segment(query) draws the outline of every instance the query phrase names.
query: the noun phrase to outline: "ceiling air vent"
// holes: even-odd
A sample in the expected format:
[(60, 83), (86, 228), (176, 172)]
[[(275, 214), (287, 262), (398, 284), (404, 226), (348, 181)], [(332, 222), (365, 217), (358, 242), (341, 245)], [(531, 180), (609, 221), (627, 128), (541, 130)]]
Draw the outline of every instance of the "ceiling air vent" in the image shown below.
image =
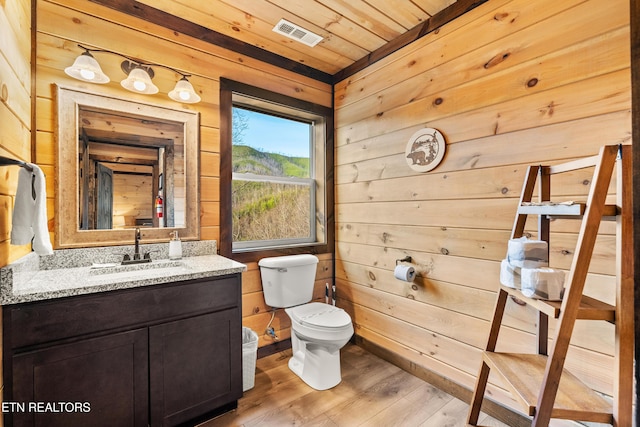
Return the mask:
[(275, 26), (273, 29), (274, 32), (281, 34), (305, 44), (312, 47), (314, 46), (322, 40), (322, 37), (314, 33), (288, 21), (282, 18)]

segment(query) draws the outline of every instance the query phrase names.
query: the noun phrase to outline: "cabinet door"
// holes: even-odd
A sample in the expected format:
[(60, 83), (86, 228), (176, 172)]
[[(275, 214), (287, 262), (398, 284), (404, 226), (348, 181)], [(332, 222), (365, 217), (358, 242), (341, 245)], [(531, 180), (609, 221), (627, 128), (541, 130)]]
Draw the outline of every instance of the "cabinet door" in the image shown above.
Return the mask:
[(234, 308), (150, 327), (149, 335), (150, 355), (151, 426), (173, 426), (194, 419), (236, 401), (242, 396), (242, 350), (241, 317), (238, 309)]
[(12, 413), (14, 426), (45, 426), (49, 427), (96, 426), (148, 426), (148, 333), (145, 328), (131, 331), (54, 346), (13, 356), (13, 401), (24, 406), (14, 407)]

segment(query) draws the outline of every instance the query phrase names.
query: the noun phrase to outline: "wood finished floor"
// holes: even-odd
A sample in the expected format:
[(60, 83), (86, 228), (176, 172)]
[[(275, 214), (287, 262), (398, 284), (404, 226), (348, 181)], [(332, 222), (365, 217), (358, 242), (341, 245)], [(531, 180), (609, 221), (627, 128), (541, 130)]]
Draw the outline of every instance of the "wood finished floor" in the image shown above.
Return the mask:
[[(342, 382), (333, 389), (325, 391), (314, 391), (288, 369), (287, 362), (291, 355), (291, 349), (257, 360), (255, 386), (243, 394), (236, 410), (204, 423), (198, 427), (245, 426), (261, 426), (349, 427), (356, 426), (449, 427), (466, 426), (467, 404), (439, 390), (422, 380), (353, 344), (348, 344), (341, 351)], [(509, 427), (504, 424), (482, 413), (479, 424), (490, 427)]]

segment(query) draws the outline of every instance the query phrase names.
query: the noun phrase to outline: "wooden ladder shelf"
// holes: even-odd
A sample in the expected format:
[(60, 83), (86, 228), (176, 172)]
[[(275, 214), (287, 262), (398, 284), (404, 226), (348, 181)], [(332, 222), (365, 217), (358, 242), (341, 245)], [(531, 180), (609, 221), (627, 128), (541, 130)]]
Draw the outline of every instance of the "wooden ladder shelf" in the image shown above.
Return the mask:
[[(500, 287), (490, 330), (468, 416), (468, 424), (477, 425), (490, 371), (498, 373), (526, 414), (533, 417), (532, 426), (547, 426), (552, 418), (608, 423), (617, 427), (632, 426), (634, 318), (631, 191), (631, 145), (602, 146), (598, 155), (553, 166), (529, 166), (510, 238), (523, 237), (527, 215), (538, 215), (538, 238), (549, 242), (550, 219), (575, 218), (582, 220), (572, 263), (566, 277), (563, 300), (556, 302), (527, 298), (519, 290), (505, 286)], [(576, 319), (601, 320), (615, 323), (615, 362), (613, 406), (565, 369), (564, 364)], [(607, 219), (616, 219), (616, 305), (612, 306), (582, 294), (600, 222)], [(508, 296), (528, 303), (538, 310), (538, 354), (499, 353), (495, 350)], [(551, 200), (551, 176), (594, 166), (594, 172), (586, 203), (554, 204)], [(616, 205), (606, 204), (608, 188), (615, 169), (617, 175)], [(548, 353), (548, 316), (558, 319), (555, 336)], [(532, 203), (532, 196), (537, 182), (539, 201)]]

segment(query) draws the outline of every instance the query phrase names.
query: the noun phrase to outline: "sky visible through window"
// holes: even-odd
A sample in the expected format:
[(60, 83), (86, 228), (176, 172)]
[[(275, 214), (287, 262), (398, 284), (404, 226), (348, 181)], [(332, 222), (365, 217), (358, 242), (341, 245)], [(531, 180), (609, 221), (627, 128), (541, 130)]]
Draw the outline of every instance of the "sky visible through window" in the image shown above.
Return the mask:
[(310, 135), (309, 124), (251, 111), (249, 110), (243, 110), (243, 114), (247, 117), (247, 127), (243, 134), (242, 143), (264, 152), (275, 153), (293, 157), (302, 157), (309, 158), (309, 139)]

